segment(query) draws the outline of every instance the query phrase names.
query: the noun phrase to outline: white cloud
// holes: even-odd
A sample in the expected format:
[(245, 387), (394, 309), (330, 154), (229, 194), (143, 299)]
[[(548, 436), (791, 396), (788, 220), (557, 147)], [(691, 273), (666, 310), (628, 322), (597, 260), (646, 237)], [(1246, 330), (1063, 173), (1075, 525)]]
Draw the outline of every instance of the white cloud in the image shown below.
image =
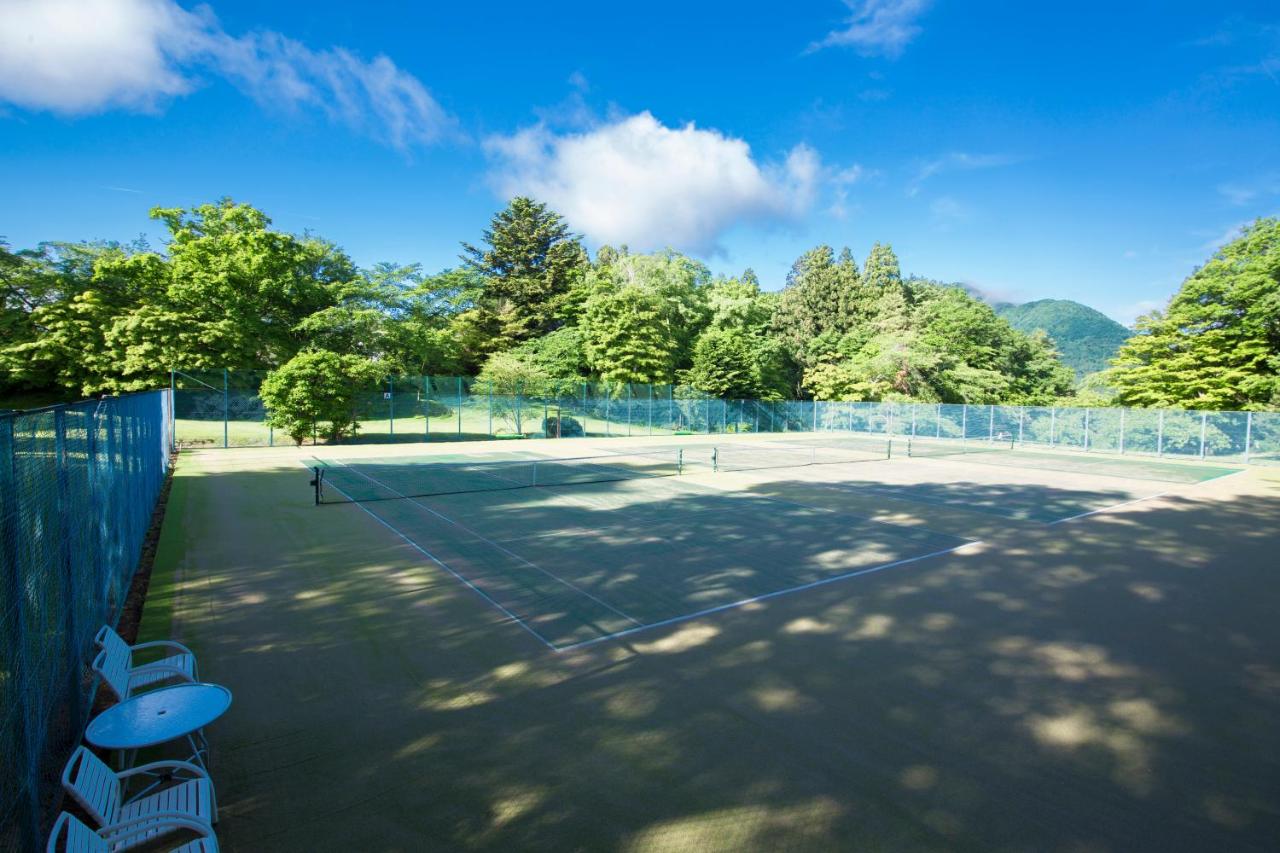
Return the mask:
[(453, 121), (421, 83), (382, 54), (367, 62), (341, 47), (315, 50), (275, 32), (257, 32), (237, 38), (225, 33), (207, 6), (190, 13), (171, 0), (5, 0), (0, 33), (0, 99), (24, 108), (73, 115), (120, 109), (155, 112), (171, 99), (194, 91), (201, 71), (225, 77), (258, 102), (278, 109), (316, 108), (332, 120), (399, 148), (431, 142), (452, 131)]
[(1168, 300), (1141, 300), (1136, 302), (1119, 306), (1110, 312), (1111, 316), (1127, 327), (1132, 328), (1138, 317), (1159, 309), (1163, 309), (1166, 305)]
[(831, 31), (822, 39), (810, 45), (808, 53), (828, 47), (851, 47), (864, 56), (883, 56), (894, 58), (900, 56), (906, 46), (922, 31), (917, 21), (929, 8), (931, 0), (843, 0), (851, 12), (844, 28)]
[[(829, 180), (832, 190), (833, 200), (826, 212), (835, 219), (843, 220), (847, 218), (850, 212), (850, 206), (848, 202), (848, 187), (862, 180), (870, 174), (860, 163), (842, 169), (831, 170)], [(853, 209), (858, 209), (858, 205), (854, 205)]]
[(1228, 183), (1217, 186), (1217, 192), (1229, 203), (1236, 206), (1244, 206), (1262, 198), (1268, 198), (1280, 195), (1280, 174), (1271, 173), (1252, 177), (1240, 183)]
[[(690, 251), (715, 251), (717, 238), (727, 229), (742, 222), (792, 218), (810, 210), (827, 173), (814, 149), (797, 144), (780, 164), (758, 162), (744, 140), (690, 124), (668, 128), (647, 112), (619, 117), (578, 132), (555, 133), (542, 123), (510, 135), (487, 138), (485, 148), (492, 160), (491, 184), (504, 198), (522, 194), (536, 197), (564, 215), (572, 226), (597, 243), (625, 243), (641, 251), (669, 246)], [(853, 173), (841, 173), (846, 184), (857, 178)]]
[(997, 154), (972, 154), (964, 152), (951, 152), (921, 165), (907, 189), (907, 195), (913, 197), (919, 193), (922, 184), (930, 178), (942, 173), (952, 171), (965, 171), (1000, 167), (1018, 162), (1018, 158), (1009, 155)]
[(971, 213), (968, 207), (951, 197), (945, 196), (935, 199), (930, 205), (930, 211), (937, 220), (945, 222), (961, 221), (969, 218)]

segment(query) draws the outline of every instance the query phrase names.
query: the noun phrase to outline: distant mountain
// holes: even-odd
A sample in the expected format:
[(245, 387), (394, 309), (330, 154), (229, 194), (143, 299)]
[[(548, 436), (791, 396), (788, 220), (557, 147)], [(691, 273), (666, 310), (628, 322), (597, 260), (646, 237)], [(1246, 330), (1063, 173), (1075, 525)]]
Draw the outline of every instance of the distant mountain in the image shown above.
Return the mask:
[(997, 303), (992, 307), (1016, 329), (1029, 333), (1037, 329), (1045, 331), (1057, 346), (1063, 362), (1074, 369), (1079, 377), (1105, 368), (1120, 346), (1133, 332), (1097, 310), (1071, 300), (1044, 299), (1021, 304)]

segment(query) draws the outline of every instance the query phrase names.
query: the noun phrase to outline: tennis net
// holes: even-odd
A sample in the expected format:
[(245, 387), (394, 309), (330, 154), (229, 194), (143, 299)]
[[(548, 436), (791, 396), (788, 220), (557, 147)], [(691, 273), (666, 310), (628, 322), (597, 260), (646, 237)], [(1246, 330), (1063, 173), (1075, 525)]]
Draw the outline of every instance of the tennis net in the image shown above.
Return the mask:
[(316, 504), (362, 502), (572, 485), (675, 476), (684, 471), (683, 451), (677, 450), (628, 454), (612, 454), (592, 457), (501, 460), (430, 461), (419, 458), (380, 460), (312, 460)]
[(892, 442), (889, 438), (861, 437), (821, 443), (760, 444), (720, 445), (713, 448), (713, 469), (718, 472), (728, 472), (828, 464), (842, 464), (890, 459), (892, 452)]
[(1014, 450), (1014, 438), (1008, 435), (999, 435), (991, 439), (978, 439), (974, 440), (960, 439), (926, 441), (928, 440), (909, 439), (907, 449), (907, 457), (940, 457), (962, 455), (1006, 452)]

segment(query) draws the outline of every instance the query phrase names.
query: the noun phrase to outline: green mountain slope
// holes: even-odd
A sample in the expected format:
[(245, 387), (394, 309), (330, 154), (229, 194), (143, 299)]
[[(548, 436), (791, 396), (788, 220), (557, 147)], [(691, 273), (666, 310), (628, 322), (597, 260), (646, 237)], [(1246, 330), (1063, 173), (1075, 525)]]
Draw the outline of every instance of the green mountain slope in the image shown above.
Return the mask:
[(1095, 309), (1070, 300), (1044, 299), (1017, 305), (1004, 303), (993, 306), (1014, 328), (1027, 333), (1037, 329), (1044, 330), (1055, 342), (1064, 363), (1071, 367), (1081, 376), (1103, 369), (1122, 343), (1132, 334), (1130, 330)]

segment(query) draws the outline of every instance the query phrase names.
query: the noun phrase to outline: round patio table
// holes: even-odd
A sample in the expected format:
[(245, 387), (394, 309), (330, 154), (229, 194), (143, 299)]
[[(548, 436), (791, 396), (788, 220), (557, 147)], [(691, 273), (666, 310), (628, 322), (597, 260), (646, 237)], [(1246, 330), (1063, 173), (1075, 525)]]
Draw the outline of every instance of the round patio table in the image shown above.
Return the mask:
[(200, 730), (218, 718), (230, 707), (232, 693), (224, 686), (208, 683), (192, 683), (171, 686), (139, 694), (104, 711), (89, 723), (85, 733), (86, 740), (101, 748), (133, 752), (139, 749), (185, 738), (193, 750), (191, 758), (203, 768), (205, 764), (203, 757), (209, 748)]

